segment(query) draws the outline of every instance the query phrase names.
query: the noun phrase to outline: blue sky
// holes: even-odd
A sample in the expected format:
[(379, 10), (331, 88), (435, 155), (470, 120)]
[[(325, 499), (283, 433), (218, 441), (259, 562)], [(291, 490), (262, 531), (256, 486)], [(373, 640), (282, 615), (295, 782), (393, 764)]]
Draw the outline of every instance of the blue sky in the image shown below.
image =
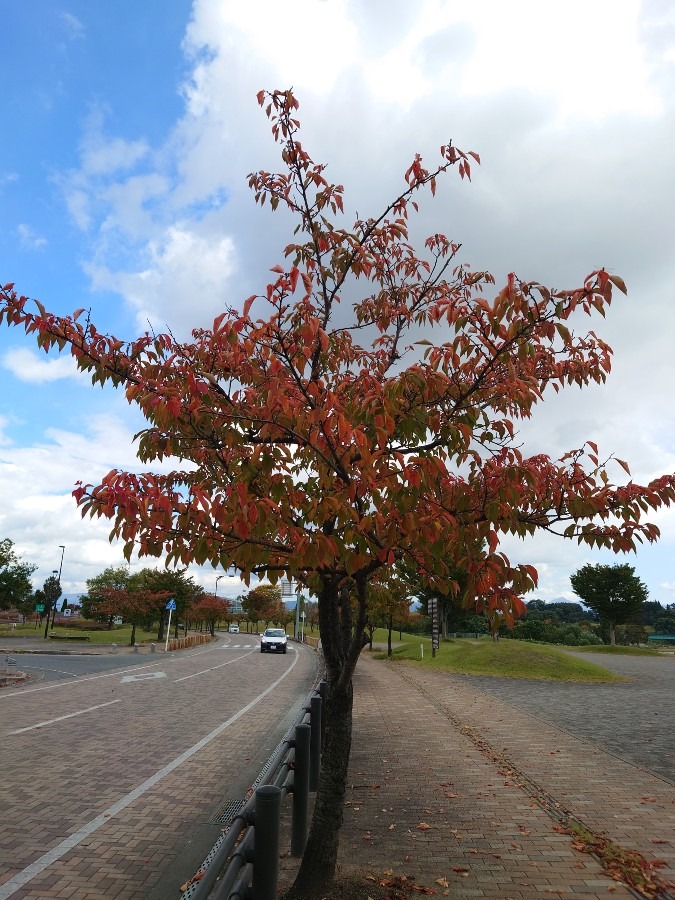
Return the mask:
[[(418, 150), (431, 158), (448, 138), (483, 158), (472, 184), (450, 183), (436, 203), (422, 210), (420, 234), (441, 231), (462, 242), (468, 261), (502, 279), (510, 272), (557, 287), (575, 287), (591, 269), (604, 266), (624, 276), (630, 292), (595, 329), (615, 347), (614, 370), (607, 386), (549, 399), (520, 433), (526, 450), (559, 454), (588, 440), (630, 462), (636, 481), (675, 470), (674, 354), (675, 210), (675, 12), (662, 0), (572, 0), (563, 6), (532, 0), (478, 0), (470, 5), (448, 0), (248, 0), (34, 2), (4, 4), (3, 139), (0, 143), (0, 278), (59, 313), (90, 307), (96, 327), (130, 339), (151, 325), (184, 334), (263, 287), (266, 270), (279, 261), (287, 236), (284, 219), (255, 208), (245, 183), (248, 171), (275, 165), (275, 151), (254, 96), (259, 89), (293, 85), (300, 100), (305, 142), (335, 180), (346, 184), (348, 210), (375, 214), (397, 190), (411, 158)], [(120, 549), (106, 541), (107, 525), (81, 521), (70, 495), (75, 480), (95, 481), (113, 467), (136, 466), (131, 437), (141, 423), (119, 395), (90, 387), (65, 359), (40, 357), (18, 332), (0, 330), (0, 537), (10, 537), (26, 560), (38, 563), (38, 585), (57, 566), (65, 543), (63, 587), (74, 594), (105, 566), (122, 562)], [(509, 557), (538, 565), (543, 599), (572, 598), (568, 575), (586, 562), (613, 562), (614, 558), (544, 536), (527, 544), (505, 542)], [(657, 515), (664, 539), (627, 560), (662, 604), (675, 601), (675, 511)], [(225, 579), (218, 590), (233, 596), (241, 590), (237, 579)], [(193, 574), (210, 590), (216, 574), (210, 570)]]

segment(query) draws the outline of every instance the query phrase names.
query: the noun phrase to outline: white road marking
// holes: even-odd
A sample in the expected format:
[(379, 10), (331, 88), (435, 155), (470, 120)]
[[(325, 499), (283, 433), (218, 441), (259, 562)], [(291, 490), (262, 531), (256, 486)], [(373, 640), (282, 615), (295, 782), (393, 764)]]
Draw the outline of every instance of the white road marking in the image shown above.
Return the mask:
[[(163, 661), (158, 661), (158, 662), (141, 666), (137, 666), (125, 669), (117, 669), (107, 673), (85, 677), (80, 677), (75, 681), (69, 683), (73, 686), (80, 683), (103, 678), (115, 677), (126, 672), (133, 672), (166, 663)], [(18, 697), (23, 696), (29, 693), (55, 689), (62, 689), (66, 686), (59, 682), (35, 688), (19, 688), (9, 695), (4, 692), (0, 692), (0, 700), (12, 697)]]
[(175, 684), (212, 671), (231, 664), (237, 662), (254, 651), (250, 651), (248, 653), (226, 662), (189, 675), (175, 680), (172, 682)]
[(61, 858), (140, 797), (198, 752), (254, 707), (282, 682), (290, 674), (299, 658), (297, 654), (287, 670), (261, 693), (236, 713), (133, 790), (40, 857), (31, 864), (0, 886), (0, 900), (6, 900), (55, 862)]
[(163, 678), (167, 677), (165, 672), (153, 672), (149, 673), (144, 673), (137, 675), (134, 674), (125, 676), (121, 679), (121, 683), (124, 683), (136, 681), (145, 681), (155, 679)]
[(116, 699), (81, 710), (33, 725), (9, 732), (8, 734), (13, 735), (20, 734), (35, 729), (39, 728), (93, 711), (110, 705), (122, 702), (121, 700)]
[(22, 661), (21, 666), (21, 670), (28, 669), (35, 669), (42, 672), (46, 671), (53, 672), (60, 674), (66, 675), (77, 679), (78, 675), (74, 673), (61, 670), (52, 669), (42, 666), (27, 666)]
[[(61, 682), (34, 688), (17, 688), (10, 691), (4, 689), (0, 694), (0, 700), (23, 696), (30, 693), (61, 688), (65, 687)], [(104, 678), (112, 677), (127, 672), (132, 672), (158, 665), (163, 664), (162, 660), (157, 662), (141, 666), (135, 666), (125, 669), (118, 669), (107, 673), (85, 677), (75, 676), (78, 682), (70, 682), (74, 684)], [(203, 650), (197, 651), (181, 657), (173, 657), (171, 661), (181, 661), (192, 658), (222, 649), (219, 645)], [(83, 657), (86, 654), (76, 654)]]

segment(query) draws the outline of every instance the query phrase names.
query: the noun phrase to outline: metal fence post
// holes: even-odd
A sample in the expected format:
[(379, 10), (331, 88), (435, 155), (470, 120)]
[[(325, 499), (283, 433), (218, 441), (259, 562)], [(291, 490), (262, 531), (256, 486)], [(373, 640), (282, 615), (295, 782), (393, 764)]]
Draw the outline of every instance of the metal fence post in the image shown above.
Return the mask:
[(310, 747), (311, 739), (311, 726), (307, 724), (298, 724), (295, 729), (295, 765), (293, 775), (292, 835), (291, 836), (291, 856), (295, 858), (301, 858), (305, 849), (307, 838), (308, 808), (309, 802)]
[(319, 782), (321, 763), (321, 732), (322, 710), (322, 698), (318, 695), (313, 695), (310, 700), (310, 715), (311, 729), (310, 752), (310, 768), (309, 787), (310, 791), (317, 791), (319, 786)]
[(266, 785), (256, 789), (253, 876), (253, 900), (277, 900), (277, 893), (279, 858), (279, 838), (281, 795), (281, 789), (273, 785)]

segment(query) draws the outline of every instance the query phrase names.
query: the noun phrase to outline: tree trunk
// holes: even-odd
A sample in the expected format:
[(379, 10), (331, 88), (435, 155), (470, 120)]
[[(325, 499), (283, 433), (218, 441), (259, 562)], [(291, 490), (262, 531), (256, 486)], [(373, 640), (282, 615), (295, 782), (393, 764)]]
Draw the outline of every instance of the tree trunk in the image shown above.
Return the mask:
[(609, 622), (610, 645), (615, 647), (616, 643), (616, 624), (612, 621)]
[(307, 843), (300, 868), (294, 884), (286, 896), (287, 900), (311, 900), (328, 897), (336, 868), (340, 828), (343, 821), (344, 801), (352, 735), (353, 684), (352, 676), (362, 648), (361, 640), (366, 624), (366, 578), (357, 580), (358, 605), (355, 615), (350, 603), (348, 583), (335, 578), (326, 578), (319, 596), (319, 629), (326, 666), (327, 688), (323, 714), (325, 722), (325, 733), (322, 753), (320, 781)]
[(135, 639), (136, 625), (135, 623), (132, 625), (132, 629), (130, 641), (130, 646), (134, 647), (135, 643)]
[(352, 735), (352, 720), (353, 692), (351, 680), (345, 689), (335, 693), (328, 684), (324, 713), (326, 718), (325, 744), (322, 754), (320, 783), (306, 847), (295, 883), (287, 895), (287, 900), (309, 900), (328, 896), (336, 868), (340, 829), (343, 823), (344, 801)]
[(159, 624), (158, 628), (157, 641), (160, 642), (164, 639), (165, 614), (163, 610), (160, 615)]
[(390, 615), (388, 623), (388, 640), (387, 645), (388, 647), (387, 654), (390, 659), (392, 656), (392, 631), (393, 625), (392, 616)]

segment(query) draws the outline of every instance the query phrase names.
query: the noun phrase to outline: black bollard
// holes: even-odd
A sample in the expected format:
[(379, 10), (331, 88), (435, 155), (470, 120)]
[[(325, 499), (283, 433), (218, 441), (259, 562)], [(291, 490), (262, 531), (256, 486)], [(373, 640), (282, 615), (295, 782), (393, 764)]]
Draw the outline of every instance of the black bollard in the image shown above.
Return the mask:
[(295, 765), (293, 775), (293, 795), (291, 849), (291, 856), (295, 858), (301, 858), (306, 847), (308, 817), (311, 726), (307, 724), (300, 724), (295, 727)]
[(322, 698), (318, 695), (313, 695), (310, 700), (310, 716), (311, 730), (309, 791), (318, 791), (321, 763), (321, 732), (322, 710)]
[(279, 833), (280, 823), (281, 789), (273, 785), (266, 785), (256, 789), (253, 875), (253, 900), (277, 900), (277, 893), (279, 862)]

